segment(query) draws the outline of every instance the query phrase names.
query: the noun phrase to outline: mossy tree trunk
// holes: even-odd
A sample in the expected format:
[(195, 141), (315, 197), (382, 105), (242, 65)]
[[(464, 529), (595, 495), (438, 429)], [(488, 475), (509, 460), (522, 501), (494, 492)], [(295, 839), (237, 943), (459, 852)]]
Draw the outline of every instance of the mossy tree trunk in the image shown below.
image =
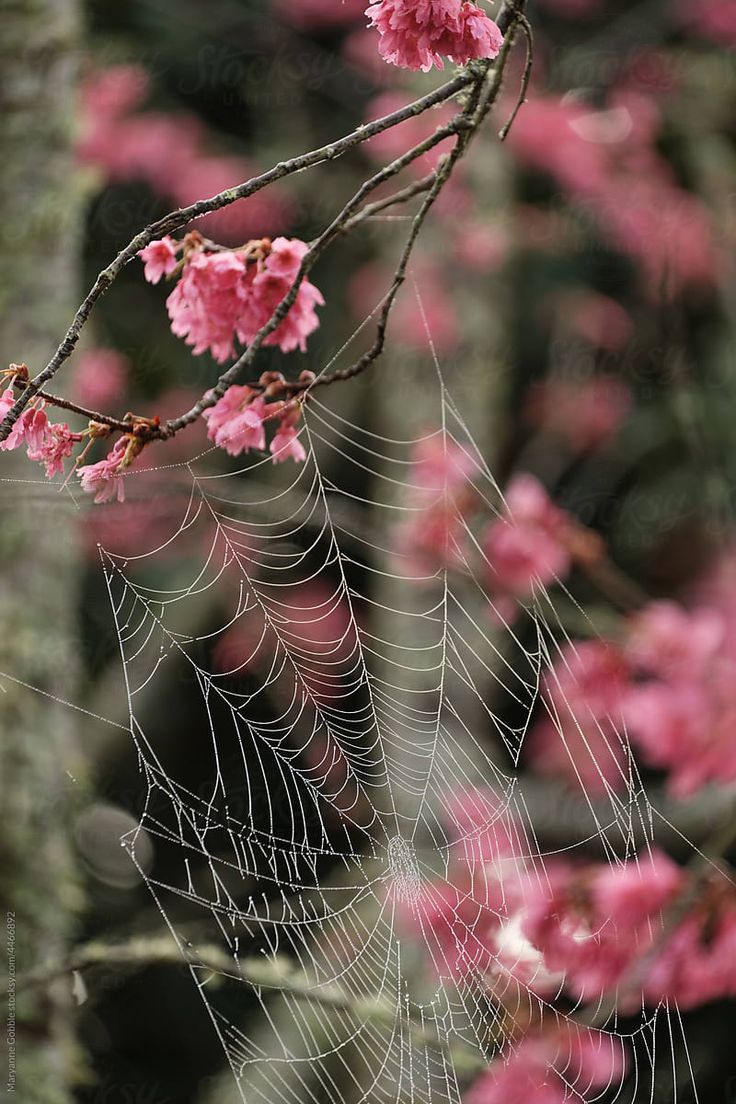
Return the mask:
[[(43, 471), (16, 453), (0, 453), (0, 673), (0, 750), (0, 805), (4, 822), (0, 839), (0, 907), (15, 926), (17, 973), (63, 955), (71, 936), (80, 900), (68, 830), (68, 800), (75, 768), (73, 714), (36, 691), (73, 699), (76, 507), (69, 494), (42, 485), (11, 481), (37, 478)], [(78, 288), (79, 210), (72, 152), (79, 32), (77, 0), (0, 0), (0, 367), (25, 360), (33, 372), (43, 365), (65, 330)], [(0, 1085), (4, 1098), (30, 1104), (67, 1104), (77, 1063), (68, 981), (31, 994), (17, 993), (15, 1057), (9, 1052)]]

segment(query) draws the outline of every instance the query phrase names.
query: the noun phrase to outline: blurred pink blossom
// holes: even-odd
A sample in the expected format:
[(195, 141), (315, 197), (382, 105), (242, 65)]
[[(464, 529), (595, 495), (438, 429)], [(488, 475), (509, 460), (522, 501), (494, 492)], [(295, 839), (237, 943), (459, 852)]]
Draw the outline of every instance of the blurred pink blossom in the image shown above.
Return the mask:
[(631, 740), (647, 764), (668, 771), (668, 786), (675, 795), (685, 796), (713, 781), (732, 783), (736, 781), (736, 699), (729, 642), (729, 613), (727, 605), (699, 605), (686, 609), (671, 602), (652, 603), (631, 621), (626, 647), (629, 660), (637, 677), (626, 693), (623, 710)]
[[(571, 329), (595, 347), (615, 351), (621, 350), (629, 341), (633, 333), (633, 322), (627, 311), (614, 299), (591, 291), (570, 294), (561, 299), (560, 310), (565, 316), (564, 321)], [(602, 378), (610, 380), (611, 376)]]
[(710, 39), (719, 44), (736, 47), (736, 0), (679, 0), (679, 14), (682, 22), (693, 34)]
[(607, 108), (598, 111), (570, 98), (532, 96), (510, 131), (508, 142), (522, 163), (551, 175), (577, 203), (585, 203), (614, 248), (630, 254), (640, 264), (649, 294), (673, 297), (689, 287), (709, 286), (717, 276), (719, 264), (710, 215), (700, 198), (678, 186), (669, 167), (655, 149), (660, 109), (649, 95), (623, 87), (612, 94)]
[(509, 236), (503, 228), (498, 225), (475, 221), (468, 223), (464, 222), (454, 229), (452, 243), (456, 260), (462, 265), (473, 271), (484, 273), (496, 271), (503, 263), (508, 255), (510, 243)]
[[(146, 73), (136, 67), (114, 66), (90, 75), (85, 82), (82, 98), (82, 120), (77, 147), (78, 159), (100, 169), (108, 180), (118, 181), (135, 179), (144, 181), (157, 193), (184, 207), (237, 185), (258, 174), (256, 167), (243, 157), (217, 155), (207, 152), (207, 133), (202, 123), (194, 114), (136, 111), (147, 89)], [(272, 233), (289, 218), (289, 209), (284, 197), (272, 188), (199, 218), (197, 225), (226, 243), (240, 243), (251, 236)]]
[(700, 887), (698, 897), (672, 931), (665, 926), (665, 919), (687, 890), (686, 872), (658, 849), (618, 864), (577, 865), (559, 861), (546, 865), (544, 877), (532, 872), (524, 876), (522, 931), (541, 953), (548, 969), (563, 972), (565, 989), (575, 999), (593, 1003), (615, 990), (620, 1011), (637, 1011), (643, 1001), (654, 1006), (672, 999), (687, 1008), (736, 993), (736, 902), (732, 888), (714, 877)]
[(409, 518), (399, 529), (399, 551), (409, 559), (410, 570), (420, 574), (426, 571), (435, 571), (438, 566), (462, 566), (465, 537), (464, 514), (472, 495), (472, 477), (476, 469), (472, 457), (451, 439), (437, 433), (419, 442), (415, 447), (412, 458), (415, 464), (411, 477), (411, 489), (407, 505), (410, 511)]
[(541, 484), (533, 476), (524, 473), (514, 476), (506, 491), (506, 508), (503, 516), (493, 521), (486, 531), (483, 541), (484, 550), (489, 570), (489, 588), (492, 593), (504, 592), (521, 597), (530, 596), (535, 586), (545, 586), (569, 571), (571, 563), (569, 553), (563, 541), (563, 532), (566, 526), (566, 515), (554, 505)]
[[(367, 140), (363, 148), (369, 156), (381, 163), (395, 159), (429, 137), (440, 127), (448, 123), (454, 116), (453, 109), (444, 104), (431, 111), (408, 119)], [(412, 98), (398, 91), (386, 91), (369, 101), (364, 120), (370, 122), (406, 107)], [(439, 160), (448, 151), (453, 139), (448, 138), (413, 162), (408, 171), (421, 177), (436, 167)]]
[(476, 863), (495, 863), (516, 855), (525, 849), (523, 830), (516, 817), (508, 810), (504, 797), (489, 787), (484, 789), (468, 787), (451, 791), (444, 801), (447, 823), (452, 835), (458, 837), (452, 841), (451, 850), (472, 866)]
[[(195, 223), (197, 229), (224, 243), (240, 243), (249, 238), (272, 234), (291, 218), (291, 207), (284, 196), (268, 187), (246, 199), (241, 199), (197, 219)], [(184, 207), (234, 187), (257, 175), (260, 171), (254, 164), (241, 157), (205, 156), (200, 153), (182, 165), (175, 177), (171, 177), (166, 191), (178, 205)]]
[(542, 684), (548, 715), (537, 719), (524, 744), (527, 760), (533, 768), (541, 773), (556, 776), (591, 793), (603, 793), (622, 789), (628, 778), (628, 753), (623, 735), (622, 707), (628, 687), (628, 670), (620, 651), (604, 642), (593, 640), (563, 646), (551, 670), (543, 675)]
[(630, 620), (626, 643), (626, 653), (630, 661), (639, 671), (666, 679), (691, 678), (704, 674), (716, 658), (725, 636), (725, 624), (723, 616), (717, 609), (705, 607), (688, 610), (672, 601), (657, 601), (650, 603)]
[(625, 382), (611, 375), (602, 375), (578, 382), (565, 379), (548, 379), (531, 387), (528, 395), (525, 412), (528, 422), (535, 427), (559, 436), (576, 452), (586, 452), (606, 445), (614, 438), (631, 407), (631, 394)]
[(71, 396), (75, 403), (99, 411), (105, 411), (113, 405), (119, 403), (125, 393), (129, 365), (127, 359), (120, 353), (112, 349), (100, 347), (92, 347), (82, 353), (78, 360), (72, 377)]
[(576, 195), (585, 195), (598, 192), (608, 180), (610, 160), (607, 144), (591, 140), (582, 133), (580, 127), (591, 115), (590, 109), (581, 103), (556, 97), (535, 95), (530, 97), (515, 121), (507, 140), (510, 147), (520, 160), (530, 167), (550, 173), (561, 185)]
[(597, 1098), (609, 1086), (616, 1088), (627, 1071), (627, 1057), (624, 1041), (617, 1036), (574, 1025), (567, 1026), (563, 1019), (559, 1026), (528, 1035), (508, 1046), (472, 1086), (466, 1097), (467, 1104), (563, 1104), (573, 1098), (585, 1101), (587, 1093), (594, 1092)]

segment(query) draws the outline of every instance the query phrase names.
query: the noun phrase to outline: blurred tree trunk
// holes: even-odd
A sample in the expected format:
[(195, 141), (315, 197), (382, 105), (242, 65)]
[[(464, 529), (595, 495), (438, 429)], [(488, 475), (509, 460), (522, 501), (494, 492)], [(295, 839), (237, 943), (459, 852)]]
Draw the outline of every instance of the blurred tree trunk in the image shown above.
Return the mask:
[[(73, 756), (73, 716), (51, 700), (11, 680), (20, 679), (46, 693), (72, 699), (75, 649), (72, 637), (75, 597), (74, 503), (69, 494), (32, 483), (11, 482), (42, 477), (43, 471), (19, 453), (0, 454), (0, 549), (2, 581), (0, 588), (0, 672), (0, 716), (0, 804), (4, 814), (0, 847), (0, 901), (15, 927), (17, 973), (65, 953), (80, 900), (66, 822), (67, 795), (75, 768)], [(25, 360), (33, 372), (42, 366), (66, 329), (78, 286), (79, 210), (71, 149), (78, 54), (79, 19), (76, 0), (0, 0), (0, 273), (0, 367)], [(27, 1104), (66, 1104), (76, 1063), (68, 980), (28, 996), (18, 992), (15, 1098)], [(1, 1083), (4, 1092), (13, 1057), (9, 1052)], [(13, 1100), (11, 1075), (6, 1089)]]

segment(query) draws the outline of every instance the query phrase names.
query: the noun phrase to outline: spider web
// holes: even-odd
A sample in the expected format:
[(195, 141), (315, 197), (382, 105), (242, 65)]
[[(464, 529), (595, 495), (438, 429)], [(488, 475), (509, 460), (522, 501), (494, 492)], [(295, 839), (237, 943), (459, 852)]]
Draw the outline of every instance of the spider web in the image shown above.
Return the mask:
[[(181, 494), (180, 516), (165, 539), (131, 557), (100, 549), (146, 798), (138, 828), (123, 840), (184, 955), (245, 1102), (458, 1102), (482, 1067), (513, 1052), (527, 1025), (567, 1020), (574, 1031), (579, 1007), (560, 1012), (559, 992), (540, 997), (540, 963), (522, 936), (504, 893), (524, 873), (545, 880), (548, 862), (559, 852), (540, 841), (518, 761), (543, 680), (561, 663), (567, 632), (542, 586), (511, 624), (488, 600), (489, 565), (478, 538), (443, 481), (434, 498), (452, 516), (455, 534), (442, 567), (423, 565), (406, 540), (407, 527), (422, 525), (428, 505), (417, 458), (422, 449), (461, 456), (487, 520), (502, 508), (503, 498), (446, 387), (430, 343), (422, 417), (434, 409), (429, 431), (407, 412), (407, 439), (392, 439), (344, 417), (315, 393), (307, 407), (302, 437), (308, 460), (300, 467), (253, 460), (234, 473), (213, 472), (208, 452), (168, 472)], [(593, 1092), (574, 1070), (560, 1073), (571, 1099), (637, 1101), (696, 1096), (678, 1009), (663, 1006), (620, 1024), (612, 1011), (599, 1020), (600, 1031), (631, 1056), (626, 1079)], [(612, 865), (646, 852), (654, 841), (656, 820), (619, 724), (623, 783), (593, 802), (580, 775), (577, 833), (563, 848), (567, 858), (598, 848)], [(150, 729), (143, 704), (159, 687), (176, 726), (176, 695), (186, 698), (187, 733), (198, 732), (196, 746), (186, 748)], [(490, 959), (479, 954), (480, 931), (491, 917), (500, 929)], [(437, 914), (450, 900), (455, 947), (438, 937)], [(163, 859), (150, 870), (137, 854), (143, 832)], [(128, 489), (144, 501), (153, 471), (128, 476)], [(491, 830), (511, 842), (489, 865), (485, 842)], [(199, 763), (196, 786), (184, 764), (190, 755)], [(461, 886), (454, 871), (460, 854), (468, 874)], [(670, 1071), (657, 1083), (664, 1051)], [(472, 795), (493, 793), (491, 805)], [(561, 742), (565, 726), (553, 715)]]

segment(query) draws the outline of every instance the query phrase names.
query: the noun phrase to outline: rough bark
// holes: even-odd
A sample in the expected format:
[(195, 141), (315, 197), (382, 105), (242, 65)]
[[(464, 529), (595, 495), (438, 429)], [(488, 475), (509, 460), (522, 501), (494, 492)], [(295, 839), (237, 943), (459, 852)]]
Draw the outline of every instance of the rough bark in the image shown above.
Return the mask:
[[(67, 799), (76, 769), (72, 717), (50, 699), (13, 681), (17, 678), (51, 695), (73, 698), (74, 645), (72, 632), (75, 583), (74, 504), (70, 496), (40, 485), (12, 481), (34, 479), (43, 472), (16, 453), (0, 455), (0, 672), (0, 754), (0, 805), (4, 813), (0, 843), (0, 899), (2, 911), (15, 919), (17, 973), (65, 952), (80, 899), (67, 827)], [(78, 290), (79, 223), (71, 152), (79, 25), (76, 0), (0, 0), (0, 304), (0, 366), (25, 360), (33, 371), (46, 362), (67, 322)], [(8, 1053), (0, 1084), (7, 1099), (32, 1104), (67, 1104), (79, 1059), (72, 1036), (68, 980), (33, 993), (17, 995), (16, 1078), (5, 1083), (11, 1057)]]

